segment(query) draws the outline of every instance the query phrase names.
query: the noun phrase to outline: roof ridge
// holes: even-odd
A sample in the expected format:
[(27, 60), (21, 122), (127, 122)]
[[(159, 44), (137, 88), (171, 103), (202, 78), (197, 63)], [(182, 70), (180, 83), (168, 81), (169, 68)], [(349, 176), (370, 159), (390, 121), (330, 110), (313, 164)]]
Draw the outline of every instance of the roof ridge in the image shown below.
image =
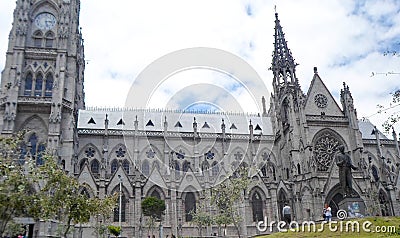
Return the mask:
[(107, 112), (131, 112), (129, 111), (138, 112), (156, 112), (175, 113), (196, 114), (208, 114), (219, 115), (240, 116), (248, 116), (261, 117), (260, 113), (252, 112), (240, 112), (226, 111), (204, 110), (200, 110), (174, 109), (152, 108), (138, 108), (116, 107), (102, 107), (92, 106), (94, 107), (89, 106), (84, 109), (79, 109), (82, 111), (86, 111)]

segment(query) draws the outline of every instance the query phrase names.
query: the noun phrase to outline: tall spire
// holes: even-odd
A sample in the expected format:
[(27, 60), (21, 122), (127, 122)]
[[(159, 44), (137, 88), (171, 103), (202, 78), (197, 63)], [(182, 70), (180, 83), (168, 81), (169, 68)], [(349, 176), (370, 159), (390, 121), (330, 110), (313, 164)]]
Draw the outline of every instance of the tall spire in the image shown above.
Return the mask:
[(283, 32), (282, 27), (278, 18), (278, 13), (275, 13), (275, 32), (274, 39), (275, 37), (273, 57), (271, 69), (274, 74), (274, 87), (285, 86), (289, 84), (294, 85), (298, 85), (297, 79), (295, 73), (295, 69), (298, 64), (295, 63), (294, 59), (290, 50), (287, 45), (287, 41), (285, 39), (285, 35)]

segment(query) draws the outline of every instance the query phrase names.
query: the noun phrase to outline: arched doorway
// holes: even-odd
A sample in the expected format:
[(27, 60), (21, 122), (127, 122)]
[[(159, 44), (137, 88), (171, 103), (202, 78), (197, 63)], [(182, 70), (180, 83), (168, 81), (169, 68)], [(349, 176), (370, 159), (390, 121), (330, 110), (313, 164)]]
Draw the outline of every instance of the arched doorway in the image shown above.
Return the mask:
[(337, 215), (337, 211), (340, 210), (339, 205), (339, 204), (343, 199), (343, 194), (338, 192), (339, 193), (336, 193), (328, 203), (332, 210), (331, 211), (333, 217), (336, 217)]
[(381, 189), (379, 192), (379, 202), (382, 216), (389, 216), (391, 215), (390, 202), (388, 198), (386, 193)]
[(280, 219), (283, 220), (283, 216), (282, 212), (283, 208), (285, 205), (285, 204), (289, 204), (289, 201), (287, 197), (286, 192), (282, 189), (281, 188), (278, 194), (278, 202), (277, 200), (278, 206), (278, 210)]
[(194, 193), (192, 192), (187, 192), (184, 201), (185, 220), (187, 222), (193, 221), (191, 220), (193, 219), (192, 212), (196, 212), (196, 198)]
[(263, 200), (259, 192), (257, 191), (255, 191), (251, 197), (251, 205), (253, 217), (253, 221), (256, 222), (260, 221), (264, 219), (264, 215), (263, 211), (264, 209)]
[[(342, 191), (340, 184), (337, 184), (332, 188), (326, 197), (325, 202), (325, 204), (327, 204), (331, 207), (332, 211), (332, 217), (336, 217), (337, 216), (337, 212), (340, 208), (339, 207), (339, 203), (344, 199)], [(355, 198), (360, 198), (359, 194), (353, 189), (353, 191), (352, 193), (356, 195)], [(321, 207), (321, 214), (322, 216), (323, 207)]]

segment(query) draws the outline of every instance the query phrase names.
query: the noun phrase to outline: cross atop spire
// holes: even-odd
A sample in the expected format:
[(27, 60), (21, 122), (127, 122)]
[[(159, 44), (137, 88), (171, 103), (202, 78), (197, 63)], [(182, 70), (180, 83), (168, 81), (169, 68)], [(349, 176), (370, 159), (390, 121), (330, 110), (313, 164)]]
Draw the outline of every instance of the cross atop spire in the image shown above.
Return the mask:
[(297, 79), (295, 73), (295, 69), (298, 64), (295, 63), (294, 59), (285, 39), (285, 35), (283, 32), (282, 27), (278, 18), (278, 13), (275, 13), (275, 29), (274, 40), (275, 38), (273, 56), (271, 69), (274, 74), (274, 86), (284, 86), (288, 84), (297, 85)]

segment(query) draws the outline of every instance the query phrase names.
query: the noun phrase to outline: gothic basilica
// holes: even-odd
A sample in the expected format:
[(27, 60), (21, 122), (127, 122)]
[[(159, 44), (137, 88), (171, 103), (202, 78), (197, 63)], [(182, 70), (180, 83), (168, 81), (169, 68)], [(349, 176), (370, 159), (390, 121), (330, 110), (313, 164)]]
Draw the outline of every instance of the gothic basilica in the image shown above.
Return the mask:
[[(188, 212), (210, 202), (209, 188), (227, 178), (241, 165), (250, 167), (253, 183), (245, 193), (244, 198), (238, 209), (241, 215), (240, 233), (250, 235), (260, 234), (255, 225), (261, 220), (278, 221), (282, 219), (282, 208), (286, 202), (292, 209), (292, 220), (300, 221), (322, 219), (322, 208), (325, 203), (330, 204), (334, 217), (344, 196), (340, 188), (338, 167), (334, 161), (339, 146), (343, 145), (352, 162), (358, 169), (352, 172), (353, 192), (366, 208), (365, 215), (378, 215), (383, 216), (400, 215), (399, 188), (400, 151), (396, 132), (389, 139), (369, 122), (358, 118), (350, 88), (344, 82), (340, 95), (340, 102), (336, 101), (324, 83), (316, 67), (307, 93), (303, 92), (296, 76), (296, 64), (287, 43), (277, 13), (275, 17), (275, 34), (271, 41), (274, 46), (271, 69), (273, 88), (268, 109), (263, 97), (263, 111), (253, 115), (239, 113), (141, 109), (124, 110), (86, 109), (84, 101), (84, 75), (85, 65), (83, 41), (79, 23), (80, 0), (17, 0), (6, 56), (6, 64), (1, 76), (0, 101), (0, 130), (2, 135), (9, 135), (25, 129), (29, 131), (25, 139), (32, 147), (33, 154), (47, 149), (59, 156), (60, 162), (68, 174), (77, 178), (86, 188), (82, 193), (100, 197), (117, 192), (122, 186), (121, 221), (117, 210), (107, 222), (116, 225), (121, 222), (123, 229), (122, 237), (146, 237), (145, 219), (141, 211), (141, 200), (149, 195), (164, 199), (167, 208), (161, 222), (164, 234), (191, 236), (198, 234), (197, 228), (191, 223), (192, 215)], [(34, 237), (53, 236), (57, 230), (50, 224), (35, 226)], [(100, 218), (93, 218), (91, 224), (80, 224), (82, 237), (94, 237), (93, 226)], [(217, 226), (208, 226), (202, 234), (219, 233)], [(228, 227), (227, 234), (235, 235), (234, 227)], [(210, 213), (215, 214), (216, 210), (207, 205)], [(79, 237), (76, 228), (73, 237)], [(37, 159), (37, 165), (43, 163)]]

